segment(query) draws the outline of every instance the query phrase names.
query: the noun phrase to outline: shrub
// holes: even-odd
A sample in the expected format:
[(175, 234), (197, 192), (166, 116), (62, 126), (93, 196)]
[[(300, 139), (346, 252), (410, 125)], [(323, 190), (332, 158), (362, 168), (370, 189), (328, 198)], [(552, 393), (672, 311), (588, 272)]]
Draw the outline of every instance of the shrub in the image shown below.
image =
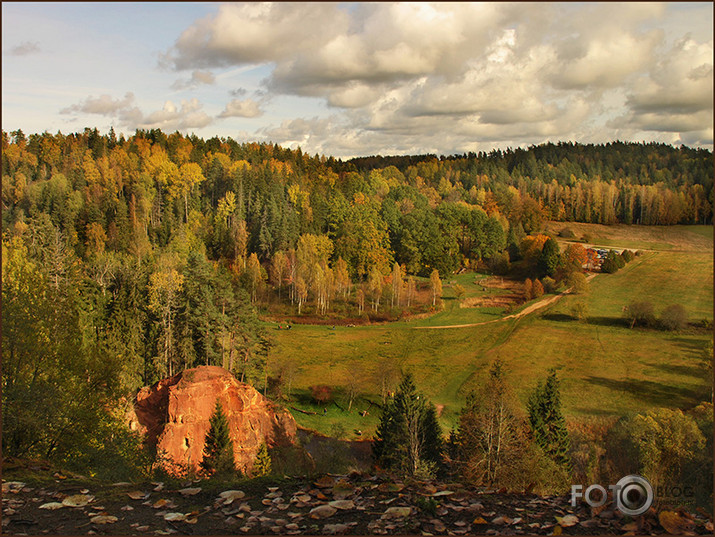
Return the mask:
[(535, 279), (533, 283), (532, 290), (532, 294), (533, 298), (540, 298), (544, 293), (544, 288), (541, 282), (537, 279)]
[(324, 404), (332, 400), (333, 393), (331, 387), (326, 385), (314, 385), (309, 388), (312, 396), (315, 401), (320, 404)]
[(624, 267), (626, 263), (626, 262), (622, 255), (614, 253), (616, 263), (619, 269)]
[(527, 278), (524, 283), (524, 288), (523, 292), (525, 300), (529, 300), (532, 298), (533, 290), (533, 284), (531, 280), (532, 279)]
[(553, 278), (546, 276), (541, 280), (542, 282), (545, 293), (554, 293), (556, 289), (556, 282)]
[(687, 326), (687, 313), (684, 307), (678, 304), (674, 304), (665, 308), (661, 314), (660, 321), (661, 325), (667, 330), (681, 330)]
[(465, 292), (465, 288), (461, 285), (456, 283), (453, 287), (454, 292), (456, 297), (459, 299), (463, 296)]
[(601, 267), (601, 272), (606, 273), (614, 273), (618, 271), (621, 267), (618, 263), (618, 257), (613, 250), (610, 250), (607, 255), (606, 259), (602, 262)]
[(571, 228), (566, 227), (561, 230), (559, 234), (562, 237), (572, 239), (570, 238), (575, 238), (576, 236), (574, 232)]
[(621, 255), (625, 261), (627, 263), (631, 262), (633, 259), (635, 255), (632, 251), (628, 250), (624, 250)]
[(681, 410), (661, 409), (647, 411), (646, 415), (637, 415), (631, 422), (631, 438), (638, 453), (642, 474), (656, 487), (660, 484), (682, 483), (682, 472), (686, 466), (697, 458), (705, 446), (705, 439), (696, 422), (692, 417), (683, 414)]
[(569, 276), (567, 280), (567, 286), (572, 289), (572, 294), (587, 294), (589, 289), (589, 285), (585, 275), (581, 272), (572, 272)]
[(631, 329), (637, 324), (641, 326), (652, 326), (655, 320), (654, 309), (653, 304), (648, 301), (631, 302), (624, 310), (624, 316), (630, 323)]
[(582, 320), (586, 319), (588, 312), (588, 307), (586, 303), (582, 301), (579, 301), (574, 304), (571, 309), (571, 313), (573, 317), (579, 320)]
[(489, 260), (488, 265), (493, 274), (504, 275), (509, 273), (511, 267), (510, 264), (510, 256), (507, 251), (503, 251), (492, 256)]

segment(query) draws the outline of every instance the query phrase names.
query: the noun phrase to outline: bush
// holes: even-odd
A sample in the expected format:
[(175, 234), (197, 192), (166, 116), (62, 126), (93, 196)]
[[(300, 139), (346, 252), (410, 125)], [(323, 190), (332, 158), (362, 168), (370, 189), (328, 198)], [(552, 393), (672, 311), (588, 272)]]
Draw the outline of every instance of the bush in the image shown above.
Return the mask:
[(574, 272), (569, 275), (567, 282), (567, 287), (571, 288), (573, 294), (587, 294), (589, 290), (589, 285), (585, 275), (581, 272)]
[(504, 275), (509, 273), (511, 267), (510, 264), (510, 257), (509, 252), (505, 251), (496, 254), (489, 259), (488, 266), (492, 273), (500, 275)]
[(630, 262), (634, 259), (635, 255), (632, 251), (628, 250), (624, 250), (621, 255), (626, 263)]
[(558, 235), (564, 238), (568, 238), (571, 239), (576, 237), (575, 233), (574, 232), (571, 228), (565, 227), (567, 228), (563, 228)]
[(624, 310), (624, 317), (629, 321), (632, 329), (637, 324), (641, 326), (653, 326), (655, 319), (653, 303), (647, 301), (631, 302)]
[(532, 294), (533, 298), (540, 298), (544, 293), (544, 288), (541, 282), (537, 279), (535, 279), (533, 283), (532, 290)]
[(523, 291), (524, 297), (527, 301), (531, 299), (533, 294), (533, 284), (531, 280), (532, 279), (527, 278), (524, 283), (524, 287)]
[(309, 388), (312, 396), (315, 401), (320, 404), (324, 404), (331, 401), (333, 395), (331, 387), (326, 385), (314, 385)]
[(665, 308), (661, 314), (660, 321), (661, 325), (667, 330), (673, 330), (671, 331), (681, 330), (686, 327), (688, 318), (686, 310), (682, 305), (674, 304)]
[(571, 315), (575, 318), (579, 320), (583, 320), (587, 318), (588, 311), (588, 307), (586, 303), (582, 301), (579, 301), (574, 304), (571, 309)]
[(617, 265), (619, 269), (624, 267), (626, 263), (626, 262), (622, 255), (614, 253), (615, 259)]
[(648, 411), (646, 415), (637, 415), (631, 422), (631, 438), (638, 453), (642, 474), (655, 486), (683, 483), (683, 470), (691, 463), (698, 459), (705, 447), (706, 441), (695, 420), (691, 417), (683, 414), (681, 410), (658, 409)]
[(553, 278), (546, 276), (541, 280), (542, 282), (545, 293), (554, 293), (556, 289), (556, 282)]
[(618, 271), (621, 267), (618, 262), (619, 255), (618, 257), (613, 250), (610, 250), (607, 255), (606, 259), (602, 262), (601, 267), (601, 272), (610, 274)]

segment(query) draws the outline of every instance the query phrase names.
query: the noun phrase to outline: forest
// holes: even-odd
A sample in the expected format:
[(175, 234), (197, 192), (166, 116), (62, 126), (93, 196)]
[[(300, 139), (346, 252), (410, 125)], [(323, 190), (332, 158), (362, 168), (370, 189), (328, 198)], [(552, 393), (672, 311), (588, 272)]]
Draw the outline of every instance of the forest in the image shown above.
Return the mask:
[(118, 460), (136, 448), (130, 435), (118, 442), (122, 410), (138, 388), (198, 364), (222, 365), (240, 380), (264, 387), (271, 337), (258, 315), (269, 307), (290, 316), (326, 316), (330, 311), (348, 316), (414, 308), (418, 289), (430, 285), (433, 306), (441, 280), (458, 271), (483, 266), (508, 272), (510, 263), (533, 256), (525, 277), (559, 276), (528, 248), (538, 244), (540, 254), (549, 238), (539, 234), (545, 221), (648, 225), (712, 224), (713, 159), (710, 151), (665, 145), (616, 142), (602, 145), (548, 144), (521, 149), (439, 157), (434, 155), (358, 158), (346, 161), (265, 144), (141, 130), (129, 137), (87, 129), (70, 135), (2, 133), (2, 302), (4, 450), (11, 455), (48, 457), (85, 462), (111, 451)]

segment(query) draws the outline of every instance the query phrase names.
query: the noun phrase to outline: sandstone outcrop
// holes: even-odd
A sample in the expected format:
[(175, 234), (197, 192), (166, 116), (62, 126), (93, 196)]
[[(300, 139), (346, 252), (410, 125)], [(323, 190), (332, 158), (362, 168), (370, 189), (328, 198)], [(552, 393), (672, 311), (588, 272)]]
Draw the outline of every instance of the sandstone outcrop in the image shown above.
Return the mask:
[(227, 416), (234, 448), (234, 458), (237, 468), (245, 472), (251, 468), (261, 444), (265, 441), (270, 446), (280, 443), (292, 443), (296, 435), (296, 424), (290, 413), (278, 409), (251, 386), (241, 383), (227, 370), (214, 366), (201, 366), (162, 380), (150, 387), (143, 387), (137, 395), (133, 412), (129, 417), (130, 428), (144, 434), (148, 445), (156, 448), (163, 458), (166, 469), (175, 472), (183, 468), (197, 470), (203, 456), (204, 440), (209, 427), (209, 421), (218, 400)]

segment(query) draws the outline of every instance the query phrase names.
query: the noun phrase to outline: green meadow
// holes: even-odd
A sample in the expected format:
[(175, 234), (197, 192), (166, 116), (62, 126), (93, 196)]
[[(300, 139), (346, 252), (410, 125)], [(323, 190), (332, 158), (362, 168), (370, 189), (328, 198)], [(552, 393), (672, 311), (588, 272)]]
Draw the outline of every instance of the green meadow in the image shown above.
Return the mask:
[[(469, 273), (449, 277), (444, 283), (443, 310), (426, 318), (367, 326), (335, 327), (295, 324), (291, 330), (270, 330), (275, 343), (269, 362), (271, 369), (292, 364), (292, 398), (287, 403), (299, 424), (322, 433), (354, 438), (371, 438), (380, 415), (381, 385), (394, 383), (402, 369), (412, 371), (419, 389), (437, 405), (445, 430), (452, 426), (469, 390), (481, 384), (493, 360), (500, 358), (506, 365), (510, 382), (523, 402), (550, 366), (558, 368), (565, 414), (569, 421), (616, 417), (657, 407), (689, 408), (710, 397), (712, 373), (706, 366), (704, 354), (713, 332), (701, 322), (713, 321), (713, 234), (710, 226), (637, 227), (573, 224), (577, 236), (587, 232), (594, 243), (645, 250), (616, 274), (600, 274), (591, 280), (588, 295), (565, 295), (553, 304), (518, 319), (501, 319), (508, 313), (502, 308), (460, 308), (450, 281), (466, 288), (461, 300), (504, 291), (484, 288), (477, 283), (484, 275)], [(657, 317), (669, 304), (682, 304), (688, 313), (692, 326), (678, 333), (629, 326), (622, 318), (623, 307), (633, 301), (651, 301)], [(313, 403), (309, 387), (320, 383), (333, 387), (335, 402), (321, 406)], [(578, 301), (586, 303), (587, 319), (579, 321), (571, 315), (573, 305)], [(418, 328), (487, 322), (476, 326), (440, 329)], [(346, 412), (350, 393), (356, 393), (351, 412)], [(357, 413), (368, 409), (366, 417)]]

